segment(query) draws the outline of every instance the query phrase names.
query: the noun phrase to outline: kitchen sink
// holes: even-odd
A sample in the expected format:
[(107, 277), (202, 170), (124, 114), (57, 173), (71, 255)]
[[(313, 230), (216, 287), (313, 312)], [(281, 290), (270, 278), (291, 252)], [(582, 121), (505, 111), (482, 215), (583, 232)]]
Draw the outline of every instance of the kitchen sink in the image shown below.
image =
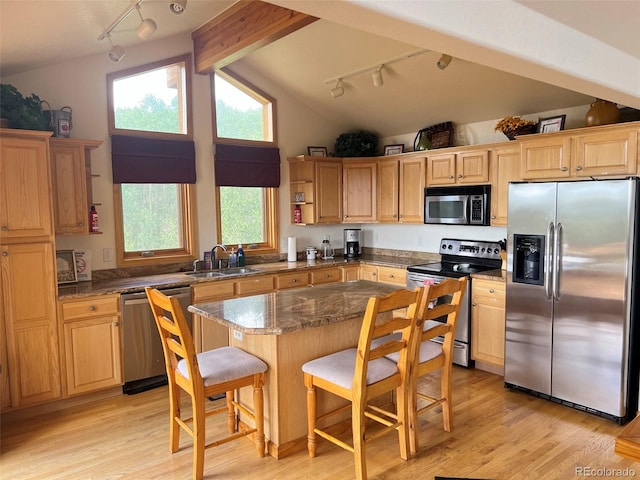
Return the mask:
[(229, 268), (225, 269), (208, 271), (198, 272), (186, 272), (187, 275), (198, 278), (211, 278), (243, 275), (257, 273), (261, 271), (253, 269), (244, 267), (238, 267), (236, 268)]

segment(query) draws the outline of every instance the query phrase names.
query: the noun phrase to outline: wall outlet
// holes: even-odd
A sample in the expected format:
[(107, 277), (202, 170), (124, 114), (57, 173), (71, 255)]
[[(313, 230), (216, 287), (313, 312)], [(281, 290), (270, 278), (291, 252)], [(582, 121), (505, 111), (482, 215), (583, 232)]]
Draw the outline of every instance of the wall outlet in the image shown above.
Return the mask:
[(113, 258), (113, 249), (111, 248), (103, 248), (103, 262), (107, 263), (111, 263), (114, 261)]
[(242, 341), (243, 339), (243, 334), (241, 331), (233, 330), (233, 337), (235, 340)]

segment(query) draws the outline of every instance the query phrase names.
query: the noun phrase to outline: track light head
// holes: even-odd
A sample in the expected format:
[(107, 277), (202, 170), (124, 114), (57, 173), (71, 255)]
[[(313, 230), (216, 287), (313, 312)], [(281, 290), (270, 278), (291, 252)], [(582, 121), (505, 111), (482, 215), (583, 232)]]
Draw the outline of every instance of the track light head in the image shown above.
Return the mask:
[(110, 50), (107, 54), (108, 59), (113, 63), (117, 63), (122, 60), (125, 55), (125, 49), (121, 46), (113, 44), (110, 34), (107, 34), (106, 37), (107, 37), (112, 48)]
[(384, 82), (382, 74), (382, 69), (384, 65), (380, 65), (379, 67), (372, 72), (372, 77), (373, 85), (376, 87), (382, 86)]
[(181, 15), (185, 12), (187, 0), (174, 0), (169, 3), (169, 8), (171, 12), (177, 15)]
[(451, 62), (453, 58), (449, 55), (445, 54), (443, 54), (437, 62), (436, 64), (439, 69), (442, 70), (446, 69)]
[(156, 23), (151, 19), (144, 19), (141, 12), (139, 4), (135, 4), (135, 8), (141, 20), (141, 24), (135, 29), (140, 39), (145, 39), (149, 37), (156, 31), (157, 27)]
[(336, 86), (332, 89), (331, 90), (331, 95), (334, 99), (339, 97), (343, 95), (344, 93), (343, 83), (342, 79), (340, 79), (336, 82)]

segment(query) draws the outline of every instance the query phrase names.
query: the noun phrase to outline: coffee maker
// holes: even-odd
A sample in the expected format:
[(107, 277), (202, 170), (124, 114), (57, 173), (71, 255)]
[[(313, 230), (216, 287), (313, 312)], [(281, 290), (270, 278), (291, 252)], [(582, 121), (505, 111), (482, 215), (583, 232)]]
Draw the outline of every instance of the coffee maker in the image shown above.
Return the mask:
[(344, 256), (348, 258), (353, 258), (361, 256), (362, 242), (362, 234), (361, 229), (344, 229)]

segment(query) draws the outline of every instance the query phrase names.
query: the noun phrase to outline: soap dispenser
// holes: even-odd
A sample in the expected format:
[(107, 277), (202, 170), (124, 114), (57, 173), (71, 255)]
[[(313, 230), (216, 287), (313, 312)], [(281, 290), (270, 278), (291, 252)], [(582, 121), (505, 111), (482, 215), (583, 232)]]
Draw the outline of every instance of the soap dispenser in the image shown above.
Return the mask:
[(246, 262), (245, 261), (245, 256), (242, 244), (238, 244), (237, 259), (237, 266), (240, 267), (244, 267)]
[(237, 256), (235, 252), (235, 249), (232, 248), (232, 250), (228, 258), (228, 267), (231, 268), (237, 267)]

